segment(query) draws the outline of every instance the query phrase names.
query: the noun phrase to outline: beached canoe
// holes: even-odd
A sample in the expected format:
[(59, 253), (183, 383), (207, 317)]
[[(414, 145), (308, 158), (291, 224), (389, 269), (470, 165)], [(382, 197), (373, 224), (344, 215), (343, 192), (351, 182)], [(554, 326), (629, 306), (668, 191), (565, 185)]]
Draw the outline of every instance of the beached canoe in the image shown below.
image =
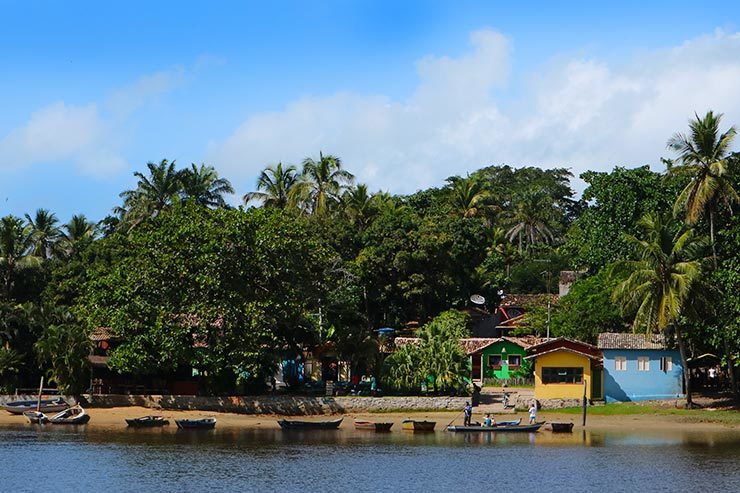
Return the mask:
[(359, 430), (367, 430), (379, 432), (389, 432), (393, 424), (392, 422), (376, 422), (361, 420), (355, 420), (354, 423), (355, 428)]
[(129, 427), (140, 428), (159, 427), (169, 425), (169, 421), (160, 416), (146, 416), (134, 418), (130, 418), (124, 419)]
[(18, 415), (23, 414), (28, 411), (39, 411), (45, 413), (55, 413), (67, 409), (69, 405), (63, 398), (59, 397), (52, 399), (45, 399), (40, 401), (40, 406), (37, 410), (38, 400), (23, 400), (10, 402), (2, 405), (0, 407), (10, 413)]
[(314, 421), (292, 420), (278, 420), (278, 423), (282, 429), (319, 429), (323, 430), (338, 429), (344, 418), (337, 419), (339, 420), (323, 421)]
[(27, 411), (22, 414), (28, 419), (30, 424), (43, 424), (48, 423), (49, 419), (44, 413), (37, 411)]
[(175, 420), (176, 424), (179, 429), (211, 429), (215, 428), (216, 422), (216, 418), (212, 417), (205, 417), (207, 418), (191, 419), (181, 419)]
[(573, 429), (574, 423), (570, 422), (568, 423), (562, 422), (554, 423), (550, 423), (552, 432), (561, 433), (570, 433)]
[(402, 421), (402, 428), (403, 430), (419, 432), (428, 432), (433, 431), (435, 426), (436, 426), (436, 422), (429, 421), (407, 420)]
[(81, 406), (77, 405), (48, 418), (48, 422), (52, 424), (61, 424), (78, 425), (85, 424), (90, 421), (90, 417)]
[(450, 426), (446, 429), (451, 432), (495, 432), (493, 433), (502, 432), (537, 432), (546, 422), (541, 422), (530, 425), (500, 426), (484, 427), (486, 426)]

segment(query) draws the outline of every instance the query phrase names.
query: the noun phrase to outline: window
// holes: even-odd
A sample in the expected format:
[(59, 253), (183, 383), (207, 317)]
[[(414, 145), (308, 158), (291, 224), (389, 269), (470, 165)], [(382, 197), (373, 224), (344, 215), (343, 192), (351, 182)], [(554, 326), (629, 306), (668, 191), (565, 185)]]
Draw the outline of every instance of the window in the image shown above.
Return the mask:
[(510, 367), (517, 367), (521, 365), (521, 355), (516, 355), (510, 354), (508, 358), (508, 363)]
[(672, 357), (668, 356), (670, 357), (661, 357), (660, 363), (660, 367), (661, 371), (666, 372), (671, 372), (672, 370)]
[(638, 367), (638, 371), (649, 371), (650, 369), (650, 362), (649, 357), (643, 356), (641, 356), (637, 358)]
[(492, 355), (494, 354), (490, 355), (488, 360), (489, 362), (489, 367), (494, 368), (500, 368), (501, 366), (501, 355)]
[(583, 373), (583, 368), (579, 367), (569, 367), (565, 368), (551, 367), (544, 367), (542, 370), (542, 380), (543, 384), (556, 384), (560, 383), (567, 384), (575, 384), (582, 383)]
[(615, 359), (615, 371), (626, 371), (627, 367), (627, 360), (625, 356), (617, 356), (613, 359)]

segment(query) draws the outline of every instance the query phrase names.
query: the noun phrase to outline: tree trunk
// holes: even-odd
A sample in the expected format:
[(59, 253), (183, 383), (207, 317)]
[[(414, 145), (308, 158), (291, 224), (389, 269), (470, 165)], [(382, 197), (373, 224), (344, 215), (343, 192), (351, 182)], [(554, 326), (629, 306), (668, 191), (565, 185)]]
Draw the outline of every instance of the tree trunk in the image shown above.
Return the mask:
[(732, 352), (730, 346), (729, 341), (726, 335), (722, 338), (724, 339), (724, 347), (727, 359), (728, 371), (732, 393), (736, 401), (738, 397), (738, 391), (734, 368), (734, 364), (732, 356)]
[(690, 371), (688, 367), (686, 349), (681, 329), (677, 326), (675, 326), (675, 331), (679, 347), (681, 357), (686, 400), (686, 406), (690, 409), (693, 405), (691, 393)]
[(715, 244), (714, 223), (714, 211), (712, 207), (709, 210), (710, 235), (710, 241), (712, 250), (713, 260), (714, 269), (716, 270), (718, 266), (717, 261), (717, 257)]

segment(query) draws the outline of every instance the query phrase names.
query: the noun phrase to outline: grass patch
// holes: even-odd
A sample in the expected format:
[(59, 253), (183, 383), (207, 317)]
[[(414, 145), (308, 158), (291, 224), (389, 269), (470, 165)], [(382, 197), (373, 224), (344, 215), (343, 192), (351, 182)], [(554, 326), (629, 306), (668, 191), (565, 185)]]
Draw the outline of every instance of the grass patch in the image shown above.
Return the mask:
[[(675, 408), (669, 408), (651, 405), (641, 405), (626, 403), (619, 404), (608, 404), (601, 406), (596, 406), (588, 407), (588, 415), (603, 416), (646, 415), (657, 416), (677, 416), (681, 418), (681, 421), (690, 422), (705, 422), (731, 424), (740, 425), (740, 411), (734, 410), (683, 409)], [(582, 414), (582, 407), (572, 407), (554, 410), (546, 410), (543, 412), (550, 412), (566, 414)]]

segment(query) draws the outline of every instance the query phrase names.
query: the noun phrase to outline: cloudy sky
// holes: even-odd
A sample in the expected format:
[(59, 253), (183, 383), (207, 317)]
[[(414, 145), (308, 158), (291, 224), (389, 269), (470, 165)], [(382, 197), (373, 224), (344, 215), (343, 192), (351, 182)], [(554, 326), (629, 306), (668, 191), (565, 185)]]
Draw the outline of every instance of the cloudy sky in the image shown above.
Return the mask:
[(30, 2), (0, 0), (0, 108), (0, 215), (29, 213), (40, 207), (51, 209), (64, 221), (77, 212), (99, 220), (119, 203), (118, 192), (135, 185), (132, 172), (164, 157), (185, 166), (192, 162), (212, 164), (234, 184), (239, 196), (253, 189), (257, 173), (266, 165), (280, 161), (294, 164), (321, 151), (341, 156), (347, 168), (373, 189), (406, 194), (489, 164), (569, 167), (576, 176), (585, 170), (649, 164), (660, 170), (660, 157), (670, 156), (664, 145), (671, 134), (684, 129), (691, 115), (711, 109), (725, 113), (725, 125), (740, 124), (740, 3), (714, 1), (711, 9), (695, 2), (567, 2), (535, 2), (415, 1), (213, 2), (214, 7), (180, 2), (119, 2), (120, 6), (103, 6), (108, 2)]

